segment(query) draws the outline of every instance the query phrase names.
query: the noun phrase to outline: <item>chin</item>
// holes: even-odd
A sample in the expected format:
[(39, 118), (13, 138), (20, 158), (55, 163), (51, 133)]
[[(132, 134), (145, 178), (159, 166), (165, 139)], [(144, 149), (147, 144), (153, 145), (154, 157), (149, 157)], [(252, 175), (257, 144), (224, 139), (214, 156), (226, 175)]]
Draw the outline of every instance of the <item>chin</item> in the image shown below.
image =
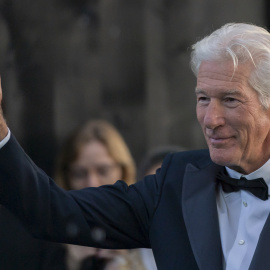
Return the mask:
[(235, 154), (233, 153), (228, 152), (228, 150), (221, 149), (217, 149), (211, 150), (210, 148), (210, 156), (212, 161), (217, 164), (222, 166), (226, 166), (228, 167), (237, 165), (233, 162), (235, 159)]

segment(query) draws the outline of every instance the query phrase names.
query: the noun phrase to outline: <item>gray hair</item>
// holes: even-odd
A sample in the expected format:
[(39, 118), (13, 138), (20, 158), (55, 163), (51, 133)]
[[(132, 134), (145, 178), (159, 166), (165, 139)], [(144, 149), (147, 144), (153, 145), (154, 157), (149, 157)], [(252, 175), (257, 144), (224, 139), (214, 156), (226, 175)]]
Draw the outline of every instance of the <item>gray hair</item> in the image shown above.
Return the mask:
[(192, 46), (191, 61), (191, 69), (197, 77), (197, 74), (202, 61), (217, 61), (232, 60), (234, 66), (234, 70), (236, 70), (238, 63), (251, 62), (254, 67), (250, 74), (249, 83), (258, 94), (260, 101), (264, 108), (269, 108), (270, 102), (270, 34), (266, 29), (251, 24), (239, 23), (229, 23), (218, 29), (208, 36), (199, 41)]

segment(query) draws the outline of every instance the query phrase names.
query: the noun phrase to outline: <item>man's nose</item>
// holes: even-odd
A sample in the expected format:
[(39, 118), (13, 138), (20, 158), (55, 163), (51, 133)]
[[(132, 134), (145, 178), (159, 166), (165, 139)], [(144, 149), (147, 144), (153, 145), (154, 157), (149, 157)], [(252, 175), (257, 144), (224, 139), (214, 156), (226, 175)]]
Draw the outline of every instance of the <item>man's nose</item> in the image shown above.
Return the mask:
[(204, 124), (206, 128), (210, 129), (214, 129), (220, 126), (223, 126), (225, 122), (224, 113), (224, 109), (218, 101), (210, 101), (209, 105), (207, 106), (206, 111), (204, 118)]

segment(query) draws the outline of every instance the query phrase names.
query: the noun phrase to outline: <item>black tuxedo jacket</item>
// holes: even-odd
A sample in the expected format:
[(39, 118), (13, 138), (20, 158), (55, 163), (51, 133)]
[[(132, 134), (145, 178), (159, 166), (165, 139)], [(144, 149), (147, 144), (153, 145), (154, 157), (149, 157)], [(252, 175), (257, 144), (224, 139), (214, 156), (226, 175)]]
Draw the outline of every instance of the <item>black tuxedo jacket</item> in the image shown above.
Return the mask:
[[(0, 202), (21, 219), (30, 232), (36, 237), (54, 241), (108, 248), (131, 248), (148, 247), (153, 249), (157, 265), (159, 270), (191, 270), (195, 269), (212, 270), (222, 269), (222, 252), (219, 229), (216, 202), (216, 185), (215, 176), (222, 167), (215, 164), (210, 159), (208, 150), (189, 151), (170, 155), (164, 160), (162, 167), (155, 175), (148, 176), (134, 185), (128, 186), (120, 180), (113, 185), (109, 185), (96, 188), (88, 188), (78, 191), (65, 191), (55, 185), (54, 181), (35, 165), (24, 152), (12, 135), (10, 140), (0, 151)], [(259, 270), (270, 269), (270, 219), (268, 218), (260, 237), (250, 268), (252, 270)]]

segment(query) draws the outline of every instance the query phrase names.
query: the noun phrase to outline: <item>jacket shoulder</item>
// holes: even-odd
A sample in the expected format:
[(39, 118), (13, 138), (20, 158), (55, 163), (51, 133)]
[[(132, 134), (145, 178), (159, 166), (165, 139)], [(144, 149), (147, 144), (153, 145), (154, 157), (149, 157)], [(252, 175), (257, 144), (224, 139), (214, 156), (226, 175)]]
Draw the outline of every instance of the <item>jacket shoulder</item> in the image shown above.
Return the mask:
[(205, 167), (211, 164), (212, 163), (208, 149), (199, 149), (201, 150), (183, 151), (179, 152), (170, 154), (167, 155), (163, 162), (163, 167), (167, 167), (168, 166), (172, 167), (185, 168), (187, 164), (192, 164), (196, 167), (201, 168)]

